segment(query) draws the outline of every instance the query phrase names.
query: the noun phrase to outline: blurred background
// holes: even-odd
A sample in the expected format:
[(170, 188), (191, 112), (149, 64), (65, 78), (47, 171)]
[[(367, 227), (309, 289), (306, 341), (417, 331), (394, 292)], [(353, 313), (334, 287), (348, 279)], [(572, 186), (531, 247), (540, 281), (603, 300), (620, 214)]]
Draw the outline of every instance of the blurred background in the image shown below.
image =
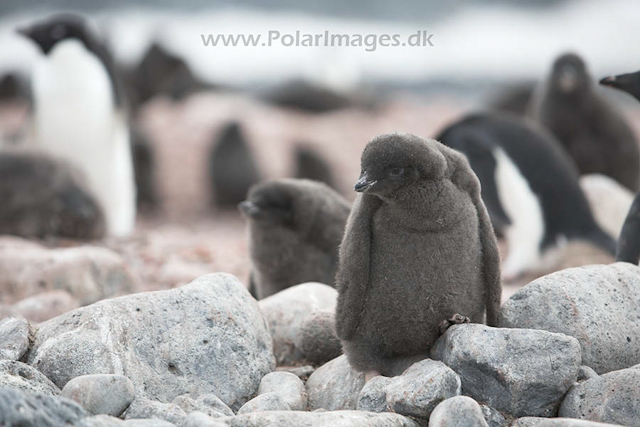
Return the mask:
[[(353, 185), (358, 176), (360, 152), (369, 140), (380, 133), (402, 131), (430, 138), (444, 126), (470, 111), (494, 108), (509, 101), (518, 109), (525, 104), (534, 85), (545, 78), (555, 57), (570, 50), (583, 56), (594, 79), (640, 69), (640, 4), (635, 0), (453, 1), (419, 0), (376, 1), (210, 0), (160, 1), (138, 0), (67, 1), (3, 0), (0, 4), (0, 141), (8, 145), (29, 133), (29, 74), (40, 53), (34, 44), (15, 33), (16, 27), (56, 12), (78, 12), (88, 17), (110, 50), (126, 84), (132, 130), (142, 139), (153, 160), (147, 180), (153, 194), (141, 208), (135, 233), (127, 239), (107, 238), (95, 243), (120, 252), (141, 278), (142, 290), (173, 287), (215, 270), (233, 273), (246, 282), (249, 267), (244, 222), (235, 208), (216, 205), (210, 177), (210, 152), (226, 126), (237, 121), (253, 157), (261, 179), (296, 176), (296, 146), (310, 149), (329, 166), (334, 187), (349, 200), (354, 199)], [(378, 47), (374, 52), (361, 47), (229, 46), (204, 46), (202, 36), (266, 34), (273, 29), (283, 34), (308, 33), (399, 35), (404, 38), (423, 30), (431, 34), (433, 46)], [(640, 109), (632, 98), (610, 90), (602, 92), (623, 110), (640, 135)], [(597, 262), (603, 258), (588, 251), (567, 263)], [(57, 240), (43, 243), (54, 246), (78, 244)]]

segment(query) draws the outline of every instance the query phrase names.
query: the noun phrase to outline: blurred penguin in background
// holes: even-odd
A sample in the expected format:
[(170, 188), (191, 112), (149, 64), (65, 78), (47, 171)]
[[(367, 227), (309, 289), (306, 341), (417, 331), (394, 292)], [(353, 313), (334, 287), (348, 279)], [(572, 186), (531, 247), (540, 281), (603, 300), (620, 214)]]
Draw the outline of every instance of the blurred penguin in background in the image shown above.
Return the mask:
[(295, 172), (294, 176), (299, 179), (307, 179), (322, 182), (335, 189), (337, 188), (331, 167), (327, 161), (320, 153), (307, 144), (302, 143), (295, 146)]
[(101, 208), (91, 194), (85, 187), (82, 174), (74, 167), (61, 161), (57, 161), (43, 154), (18, 151), (11, 149), (0, 151), (0, 234), (9, 234), (29, 238), (64, 237), (78, 239), (96, 239), (102, 237), (105, 231), (105, 220)]
[(533, 97), (530, 112), (531, 116), (548, 128), (563, 145), (576, 164), (581, 175), (597, 173), (607, 175), (634, 192), (638, 190), (640, 178), (640, 151), (633, 132), (621, 113), (608, 104), (597, 92), (583, 60), (577, 54), (564, 54), (554, 62), (550, 76)]
[(50, 17), (18, 31), (35, 42), (44, 54), (35, 65), (32, 78), (35, 143), (39, 150), (77, 166), (86, 177), (89, 191), (93, 194), (104, 211), (108, 234), (121, 237), (131, 233), (135, 225), (136, 207), (136, 197), (128, 121), (123, 106), (123, 98), (111, 57), (103, 44), (95, 37), (86, 20), (78, 15), (61, 14)]
[(250, 188), (260, 180), (260, 173), (249, 146), (242, 132), (239, 122), (230, 122), (214, 139), (214, 144), (210, 153), (209, 170), (213, 193), (214, 204), (220, 209), (235, 209), (239, 203), (245, 199)]
[(509, 248), (508, 255), (503, 265), (503, 276), (505, 280), (514, 280), (527, 271), (542, 269), (546, 264), (554, 261), (546, 255), (554, 255), (551, 250), (570, 240), (588, 241), (611, 255), (615, 253), (615, 241), (599, 227), (594, 218), (587, 200), (579, 184), (579, 175), (571, 159), (551, 134), (540, 126), (514, 115), (491, 113), (470, 115), (447, 127), (436, 138), (446, 145), (465, 154), (481, 183), (481, 193), (494, 227), (498, 234), (505, 237)]
[(250, 291), (258, 300), (267, 297), (291, 286), (312, 281), (333, 285), (334, 277), (338, 261), (338, 249), (350, 210), (350, 205), (344, 198), (323, 183), (308, 180), (288, 179), (278, 179), (258, 184), (251, 188), (246, 200), (239, 204), (239, 208), (247, 221), (251, 266)]

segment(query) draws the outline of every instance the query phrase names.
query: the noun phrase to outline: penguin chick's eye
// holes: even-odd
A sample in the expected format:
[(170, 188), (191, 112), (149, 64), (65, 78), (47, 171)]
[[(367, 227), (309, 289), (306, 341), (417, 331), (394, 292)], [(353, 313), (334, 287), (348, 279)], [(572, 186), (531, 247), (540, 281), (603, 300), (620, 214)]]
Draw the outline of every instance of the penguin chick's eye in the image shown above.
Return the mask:
[(389, 170), (389, 176), (392, 178), (397, 178), (395, 179), (402, 177), (404, 173), (404, 168), (400, 168), (396, 167)]

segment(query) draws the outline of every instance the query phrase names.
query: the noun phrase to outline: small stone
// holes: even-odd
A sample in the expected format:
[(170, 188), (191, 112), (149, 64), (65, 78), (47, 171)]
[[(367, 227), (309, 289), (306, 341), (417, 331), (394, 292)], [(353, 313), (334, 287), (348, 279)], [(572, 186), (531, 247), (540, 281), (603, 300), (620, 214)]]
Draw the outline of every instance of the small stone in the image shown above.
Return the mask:
[(108, 415), (100, 414), (96, 415), (82, 419), (75, 427), (124, 427), (124, 421), (118, 418)]
[(227, 424), (216, 420), (216, 419), (202, 412), (195, 411), (188, 414), (181, 427), (227, 427)]
[(485, 420), (490, 427), (505, 427), (510, 423), (505, 416), (495, 409), (485, 404), (480, 404), (481, 409), (484, 416)]
[(60, 394), (60, 389), (44, 375), (36, 369), (22, 362), (6, 360), (0, 360), (0, 387), (8, 387), (30, 393), (37, 393), (54, 396)]
[(292, 410), (306, 410), (307, 406), (308, 398), (305, 386), (301, 380), (294, 374), (286, 372), (273, 372), (266, 375), (261, 381), (258, 391), (258, 395), (273, 392), (279, 394)]
[(371, 427), (419, 427), (418, 423), (407, 417), (398, 414), (388, 413), (379, 414), (363, 411), (345, 410), (347, 411), (317, 411), (313, 412), (293, 411), (273, 411), (244, 414), (233, 417), (218, 419), (229, 427), (264, 427), (268, 426), (291, 427), (311, 426), (316, 427), (358, 427), (362, 426)]
[(300, 349), (306, 360), (316, 366), (321, 365), (341, 355), (342, 351), (341, 342), (337, 336), (335, 330), (335, 316), (333, 312), (318, 311), (309, 314), (303, 322), (301, 328), (301, 334)]
[(295, 366), (292, 367), (284, 366), (276, 368), (276, 371), (289, 372), (299, 377), (302, 381), (306, 381), (315, 370), (314, 366), (307, 365), (297, 367)]
[(0, 359), (5, 360), (11, 360), (15, 361), (20, 360), (27, 350), (29, 345), (29, 324), (25, 319), (17, 317), (9, 317), (0, 321)]
[(386, 389), (387, 404), (392, 411), (403, 415), (427, 419), (436, 406), (441, 402), (451, 397), (459, 395), (461, 391), (461, 381), (457, 374), (443, 363), (429, 359), (425, 359), (412, 365), (400, 376), (394, 377)]
[(608, 424), (597, 422), (588, 421), (565, 418), (555, 418), (551, 419), (543, 419), (536, 427), (619, 427), (619, 424)]
[(169, 422), (177, 425), (181, 425), (187, 415), (183, 409), (176, 405), (171, 403), (163, 403), (142, 398), (136, 398), (131, 404), (127, 410), (125, 416), (125, 420), (155, 418)]
[(22, 390), (5, 387), (0, 387), (0, 413), (2, 425), (9, 426), (56, 426), (73, 425), (89, 415), (89, 414), (76, 403), (68, 399), (42, 394), (32, 394)]
[(43, 292), (38, 294), (21, 300), (12, 305), (12, 309), (17, 313), (32, 322), (40, 323), (77, 308), (80, 307), (80, 302), (68, 292), (64, 290), (52, 290)]
[(317, 369), (309, 378), (306, 385), (309, 401), (309, 408), (311, 411), (321, 408), (330, 411), (356, 409), (359, 394), (365, 383), (365, 377), (364, 373), (356, 371), (352, 368), (347, 359), (346, 356), (342, 355)]
[(589, 379), (576, 385), (568, 392), (559, 409), (559, 416), (584, 420), (623, 425), (631, 427), (640, 425), (640, 370), (634, 369), (625, 369), (614, 371), (595, 378)]
[(286, 411), (291, 410), (289, 405), (280, 394), (273, 392), (260, 394), (242, 406), (238, 412), (239, 415), (253, 412), (276, 411)]
[(129, 406), (133, 401), (135, 397), (135, 391), (134, 386), (130, 379), (121, 375), (95, 374), (76, 377), (69, 381), (62, 390), (61, 396), (75, 401), (81, 405), (84, 409), (93, 414), (104, 414), (119, 417)]
[(444, 335), (439, 338), (431, 349), (431, 357), (443, 362), (456, 372), (460, 377), (464, 394), (489, 405), (498, 410), (517, 417), (528, 416), (553, 416), (563, 397), (576, 380), (581, 362), (580, 344), (574, 337), (539, 330), (494, 328), (479, 324), (466, 324), (451, 326)]
[(376, 376), (369, 380), (364, 386), (360, 392), (358, 399), (357, 410), (368, 411), (379, 413), (388, 411), (386, 390), (388, 386), (392, 381), (392, 378), (381, 376)]
[(337, 300), (337, 291), (333, 288), (323, 284), (311, 282), (291, 287), (259, 301), (258, 304), (266, 319), (273, 341), (273, 350), (278, 366), (298, 364), (305, 359), (301, 349), (302, 334), (301, 327), (308, 314), (317, 311), (321, 311), (334, 313)]
[(234, 416), (233, 412), (216, 396), (211, 394), (203, 395), (196, 399), (194, 399), (187, 394), (175, 398), (172, 402), (180, 407), (188, 414), (195, 411), (201, 412), (211, 417), (216, 418), (226, 416)]
[(509, 427), (540, 427), (541, 423), (547, 420), (549, 418), (537, 417), (523, 417), (515, 420)]
[(177, 427), (176, 424), (163, 420), (155, 418), (151, 419), (135, 419), (125, 420), (123, 423), (123, 427)]
[(489, 427), (485, 420), (479, 404), (474, 400), (466, 396), (456, 396), (447, 399), (438, 404), (431, 413), (428, 426), (431, 427), (456, 427), (460, 426), (471, 427)]

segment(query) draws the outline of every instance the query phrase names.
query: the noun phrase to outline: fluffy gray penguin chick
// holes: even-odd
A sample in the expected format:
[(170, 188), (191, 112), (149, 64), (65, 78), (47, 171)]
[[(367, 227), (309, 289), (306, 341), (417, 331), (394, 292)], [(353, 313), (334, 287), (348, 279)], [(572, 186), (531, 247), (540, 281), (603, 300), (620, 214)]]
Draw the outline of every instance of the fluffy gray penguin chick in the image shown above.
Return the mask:
[(349, 362), (357, 370), (389, 376), (398, 375), (412, 362), (428, 356), (429, 350), (443, 328), (450, 323), (483, 322), (486, 314), (487, 324), (496, 326), (501, 296), (500, 263), (495, 236), (485, 207), (481, 199), (479, 181), (463, 155), (433, 140), (425, 140), (410, 134), (385, 134), (377, 137), (369, 143), (363, 152), (361, 161), (362, 173), (354, 189), (359, 193), (348, 220), (340, 250), (336, 285), (339, 293), (336, 317), (336, 328)]
[(338, 257), (338, 249), (350, 209), (349, 203), (341, 196), (325, 184), (308, 180), (290, 179), (279, 179), (261, 183), (252, 187), (246, 200), (238, 205), (248, 222), (249, 248), (251, 259), (251, 292), (256, 298), (261, 299), (294, 285), (312, 281), (333, 285)]

